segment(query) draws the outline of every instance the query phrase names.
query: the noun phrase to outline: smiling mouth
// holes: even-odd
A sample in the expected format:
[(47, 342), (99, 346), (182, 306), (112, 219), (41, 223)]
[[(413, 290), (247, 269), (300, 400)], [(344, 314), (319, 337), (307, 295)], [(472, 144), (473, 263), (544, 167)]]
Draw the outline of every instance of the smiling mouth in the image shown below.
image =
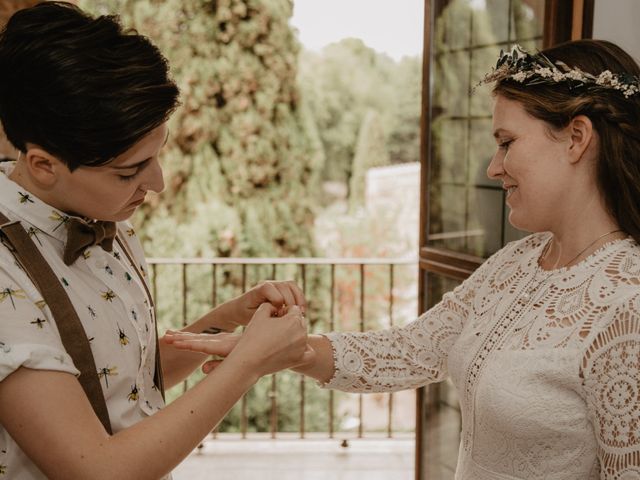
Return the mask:
[(508, 187), (504, 187), (507, 193), (507, 198), (511, 196), (518, 187), (516, 186), (510, 186)]
[(131, 202), (130, 206), (138, 206), (144, 203), (145, 199), (144, 196), (143, 198), (133, 202)]

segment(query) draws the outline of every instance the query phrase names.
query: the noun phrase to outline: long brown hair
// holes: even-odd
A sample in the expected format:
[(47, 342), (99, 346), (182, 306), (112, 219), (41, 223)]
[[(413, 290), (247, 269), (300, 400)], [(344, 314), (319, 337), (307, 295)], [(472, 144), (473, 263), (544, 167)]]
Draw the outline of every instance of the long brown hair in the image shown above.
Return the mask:
[[(590, 119), (599, 138), (599, 143), (596, 173), (598, 186), (605, 200), (606, 207), (622, 229), (640, 243), (640, 93), (627, 98), (619, 91), (611, 89), (593, 89), (571, 90), (563, 83), (532, 85), (523, 85), (508, 78), (497, 82), (493, 92), (511, 100), (518, 101), (530, 115), (547, 123), (552, 130), (562, 130), (575, 116), (584, 115)], [(541, 52), (553, 62), (561, 61), (569, 66), (596, 75), (608, 70), (615, 74), (640, 77), (640, 68), (630, 55), (613, 43), (601, 40), (580, 40), (563, 43)]]

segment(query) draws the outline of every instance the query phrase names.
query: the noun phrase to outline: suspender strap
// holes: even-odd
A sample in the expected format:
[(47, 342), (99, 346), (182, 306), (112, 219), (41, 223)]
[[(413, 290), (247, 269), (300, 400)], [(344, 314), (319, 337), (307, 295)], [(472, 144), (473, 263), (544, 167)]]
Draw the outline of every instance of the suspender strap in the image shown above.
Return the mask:
[(150, 291), (143, 274), (135, 261), (134, 257), (127, 243), (120, 238), (120, 234), (119, 230), (115, 238), (115, 239), (127, 257), (132, 267), (136, 273), (144, 289), (149, 302), (151, 314), (154, 322), (155, 338), (155, 360), (154, 383), (156, 387), (160, 392), (165, 401), (165, 393), (159, 345), (158, 334), (157, 320), (155, 317), (155, 305)]
[(0, 228), (8, 240), (15, 256), (36, 286), (51, 311), (56, 322), (63, 346), (72, 359), (75, 365), (80, 371), (79, 381), (99, 419), (108, 433), (112, 434), (111, 426), (107, 407), (88, 339), (78, 316), (69, 298), (57, 277), (29, 236), (19, 221), (12, 222), (0, 213)]

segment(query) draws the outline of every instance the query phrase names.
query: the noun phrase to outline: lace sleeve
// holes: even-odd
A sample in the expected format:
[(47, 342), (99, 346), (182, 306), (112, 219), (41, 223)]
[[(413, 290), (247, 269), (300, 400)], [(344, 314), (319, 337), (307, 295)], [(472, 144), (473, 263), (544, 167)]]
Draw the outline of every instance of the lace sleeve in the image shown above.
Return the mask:
[(590, 344), (583, 359), (582, 371), (589, 415), (593, 424), (598, 447), (598, 457), (601, 469), (601, 479), (630, 480), (640, 480), (640, 295), (616, 311), (614, 319), (604, 330), (598, 333)]
[(451, 292), (444, 295), (441, 302), (406, 326), (374, 332), (356, 333), (330, 333), (325, 335), (331, 342), (334, 354), (335, 376), (322, 387), (352, 392), (380, 392), (416, 388), (425, 384), (442, 380), (447, 376), (447, 355), (459, 334), (468, 315), (476, 292), (486, 276), (496, 255), (488, 260), (465, 281)]

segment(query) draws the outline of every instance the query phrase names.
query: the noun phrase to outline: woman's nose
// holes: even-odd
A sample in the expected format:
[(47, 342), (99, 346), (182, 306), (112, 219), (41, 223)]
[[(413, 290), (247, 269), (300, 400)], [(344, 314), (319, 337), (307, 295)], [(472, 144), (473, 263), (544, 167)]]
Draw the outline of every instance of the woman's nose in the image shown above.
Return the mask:
[(500, 178), (504, 174), (503, 165), (503, 154), (499, 151), (497, 151), (492, 158), (488, 166), (487, 171), (487, 176), (491, 179), (495, 180)]
[(159, 193), (164, 190), (165, 185), (164, 182), (162, 168), (157, 158), (152, 161), (152, 162), (146, 170), (147, 175), (146, 175), (141, 184), (140, 189), (149, 190)]

